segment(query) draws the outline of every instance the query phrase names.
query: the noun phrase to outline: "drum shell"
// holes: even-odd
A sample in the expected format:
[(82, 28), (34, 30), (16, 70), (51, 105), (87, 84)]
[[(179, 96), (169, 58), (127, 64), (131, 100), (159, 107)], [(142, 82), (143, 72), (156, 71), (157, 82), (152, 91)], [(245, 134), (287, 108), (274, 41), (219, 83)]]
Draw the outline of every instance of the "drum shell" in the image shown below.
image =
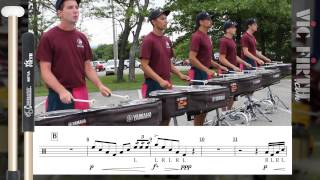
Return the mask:
[(292, 68), (291, 64), (278, 64), (278, 65), (263, 67), (266, 69), (279, 69), (281, 73), (281, 78), (284, 78), (291, 75), (292, 73)]
[(84, 120), (85, 120), (85, 115), (81, 110), (77, 111), (75, 110), (69, 111), (61, 110), (59, 111), (54, 111), (47, 113), (50, 115), (65, 113), (65, 115), (58, 117), (50, 117), (50, 116), (43, 118), (43, 116), (36, 116), (35, 119), (35, 125), (38, 126), (67, 126), (71, 123), (76, 122), (80, 123), (81, 122), (84, 124), (78, 124), (81, 125), (87, 125)]
[[(166, 120), (170, 119), (172, 117), (180, 116), (185, 114), (187, 112), (188, 104), (188, 98), (186, 94), (187, 93), (178, 93), (170, 94), (152, 95), (152, 93), (149, 95), (154, 98), (159, 98), (162, 102), (162, 118)], [(187, 105), (181, 106), (180, 106), (181, 103), (185, 103)]]
[(236, 81), (237, 85), (237, 91), (235, 93), (236, 96), (241, 95), (245, 95), (252, 94), (253, 92), (258, 90), (262, 88), (261, 79), (261, 75), (254, 75), (256, 76), (251, 76), (242, 78), (238, 78)]
[[(35, 125), (40, 126), (84, 126), (88, 125), (93, 126), (111, 126), (115, 125), (120, 126), (131, 126), (129, 125), (138, 126), (144, 126), (159, 125), (162, 118), (162, 113), (161, 115), (162, 108), (162, 104), (160, 100), (156, 100), (156, 101), (143, 104), (134, 105), (130, 106), (115, 106), (106, 108), (83, 110), (85, 111), (78, 110), (77, 113), (67, 114), (63, 116), (57, 117), (46, 117), (45, 119), (41, 119), (41, 116), (37, 117), (36, 116)], [(136, 120), (133, 118), (140, 115), (149, 117), (140, 120)], [(60, 113), (65, 111), (53, 111), (48, 114)]]
[(232, 92), (231, 89), (231, 84), (235, 83), (236, 85), (237, 83), (236, 79), (229, 79), (221, 80), (213, 78), (214, 79), (210, 79), (208, 82), (208, 85), (216, 85), (223, 86), (229, 89), (229, 96), (235, 96), (237, 92), (236, 90), (236, 92)]
[(95, 126), (155, 126), (159, 125), (162, 118), (162, 104), (160, 100), (150, 103), (142, 104), (131, 106), (117, 107), (104, 109), (90, 110), (87, 111), (85, 116), (88, 123), (88, 125)]
[(219, 108), (226, 107), (227, 105), (228, 98), (230, 97), (229, 93), (229, 89), (227, 87), (223, 87), (223, 88), (209, 90), (207, 91), (196, 91), (188, 92), (188, 114), (193, 115), (201, 113), (205, 113)]
[(281, 73), (279, 69), (272, 69), (274, 70), (257, 71), (253, 71), (253, 73), (255, 73), (259, 75), (261, 75), (261, 85), (263, 88), (268, 87), (272, 85), (280, 82), (281, 77)]

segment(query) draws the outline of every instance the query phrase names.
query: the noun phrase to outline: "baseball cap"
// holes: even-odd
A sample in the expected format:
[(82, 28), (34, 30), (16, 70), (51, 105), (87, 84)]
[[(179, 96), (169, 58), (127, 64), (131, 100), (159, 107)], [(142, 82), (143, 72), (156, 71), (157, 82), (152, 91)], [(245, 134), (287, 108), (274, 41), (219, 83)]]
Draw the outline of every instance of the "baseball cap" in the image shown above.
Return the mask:
[(248, 19), (247, 19), (245, 24), (247, 28), (250, 24), (251, 25), (257, 23), (257, 20), (254, 18), (250, 18)]
[(223, 31), (226, 32), (226, 30), (232, 27), (236, 27), (237, 25), (237, 23), (232, 21), (225, 21), (223, 28)]
[(167, 16), (169, 15), (171, 11), (169, 10), (155, 9), (153, 10), (151, 10), (148, 20), (150, 21), (155, 19), (159, 17), (163, 14), (165, 14)]
[[(55, 7), (57, 11), (58, 11), (65, 0), (56, 0), (56, 2)], [(77, 4), (79, 5), (81, 1), (82, 0), (76, 0)]]

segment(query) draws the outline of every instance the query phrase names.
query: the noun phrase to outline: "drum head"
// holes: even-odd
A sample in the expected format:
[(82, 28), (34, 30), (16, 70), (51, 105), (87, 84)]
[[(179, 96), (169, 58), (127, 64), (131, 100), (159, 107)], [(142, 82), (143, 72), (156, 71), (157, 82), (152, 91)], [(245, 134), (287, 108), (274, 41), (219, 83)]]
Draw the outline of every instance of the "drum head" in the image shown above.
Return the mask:
[(64, 110), (52, 111), (40, 114), (35, 116), (35, 121), (41, 121), (39, 120), (54, 118), (63, 117), (76, 114), (83, 112), (82, 110), (74, 109), (67, 109), (69, 110)]
[(153, 97), (164, 95), (168, 95), (179, 94), (183, 93), (182, 91), (175, 89), (170, 89), (166, 90), (158, 90), (150, 92), (150, 93), (149, 95)]

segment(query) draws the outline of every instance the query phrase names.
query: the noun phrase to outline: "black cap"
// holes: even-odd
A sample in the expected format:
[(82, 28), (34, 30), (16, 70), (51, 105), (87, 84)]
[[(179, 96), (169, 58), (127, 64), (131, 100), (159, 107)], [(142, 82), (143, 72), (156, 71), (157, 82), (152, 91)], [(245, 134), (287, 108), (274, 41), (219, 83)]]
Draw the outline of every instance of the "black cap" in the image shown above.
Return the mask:
[(148, 20), (150, 21), (155, 19), (159, 17), (163, 14), (167, 16), (169, 15), (171, 11), (169, 10), (155, 9), (153, 10), (151, 10)]
[(238, 26), (237, 25), (237, 23), (232, 21), (225, 21), (223, 28), (223, 31), (226, 32), (226, 30), (230, 28)]
[(250, 25), (258, 23), (256, 22), (258, 21), (254, 18), (251, 18), (247, 19), (245, 23), (246, 27), (248, 27)]
[[(56, 0), (56, 2), (55, 7), (57, 11), (58, 11), (65, 0)], [(78, 5), (80, 4), (81, 0), (76, 0)]]
[(205, 12), (201, 12), (197, 14), (196, 19), (196, 28), (197, 30), (200, 26), (200, 21), (203, 20), (211, 20), (212, 18), (212, 17), (209, 13)]

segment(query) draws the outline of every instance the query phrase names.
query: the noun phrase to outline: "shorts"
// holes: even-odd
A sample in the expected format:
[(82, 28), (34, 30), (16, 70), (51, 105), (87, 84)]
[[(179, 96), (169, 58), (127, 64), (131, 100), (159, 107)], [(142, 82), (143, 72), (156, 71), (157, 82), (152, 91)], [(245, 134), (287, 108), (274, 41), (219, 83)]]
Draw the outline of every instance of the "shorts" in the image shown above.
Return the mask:
[[(46, 102), (46, 110), (47, 112), (59, 110), (74, 109), (79, 109), (83, 110), (85, 109), (89, 109), (89, 103), (83, 102), (73, 102), (73, 100), (70, 104), (66, 104), (61, 101), (58, 93), (57, 93), (53, 90), (50, 87), (48, 91), (48, 96)], [(75, 99), (89, 100), (88, 99), (88, 92), (86, 86), (83, 86), (83, 87), (68, 89), (67, 89), (72, 95)]]
[(163, 90), (165, 89), (161, 87), (159, 83), (154, 80), (150, 78), (146, 78), (144, 83), (142, 85), (141, 90), (143, 98), (145, 98), (149, 97), (150, 92), (158, 90)]
[[(207, 73), (197, 68), (193, 67), (192, 66), (188, 73), (190, 79), (193, 80), (207, 80), (211, 78), (211, 77), (208, 76)], [(199, 82), (195, 82), (192, 84), (197, 85), (203, 85), (203, 83)]]

